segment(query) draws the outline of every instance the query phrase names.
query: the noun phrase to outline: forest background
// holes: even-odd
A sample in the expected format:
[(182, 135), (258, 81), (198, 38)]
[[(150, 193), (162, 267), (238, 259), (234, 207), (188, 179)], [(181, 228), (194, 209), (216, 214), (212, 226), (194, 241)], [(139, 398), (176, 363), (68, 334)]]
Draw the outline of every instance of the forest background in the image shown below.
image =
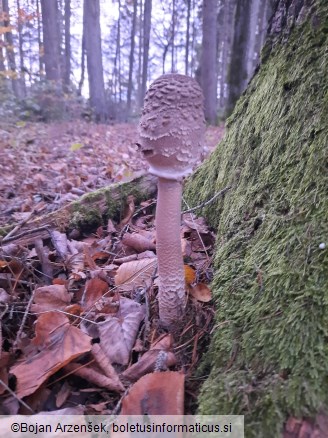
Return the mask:
[(206, 120), (213, 125), (231, 113), (236, 101), (253, 75), (258, 63), (274, 1), (269, 0), (175, 0), (168, 2), (161, 0), (94, 0), (90, 1), (68, 0), (51, 1), (43, 0), (0, 0), (0, 85), (1, 89), (0, 108), (2, 118), (16, 116), (20, 118), (47, 121), (57, 119), (68, 119), (82, 116), (99, 121), (128, 121), (139, 115), (146, 89), (152, 81), (162, 73), (178, 72), (196, 77), (204, 91)]

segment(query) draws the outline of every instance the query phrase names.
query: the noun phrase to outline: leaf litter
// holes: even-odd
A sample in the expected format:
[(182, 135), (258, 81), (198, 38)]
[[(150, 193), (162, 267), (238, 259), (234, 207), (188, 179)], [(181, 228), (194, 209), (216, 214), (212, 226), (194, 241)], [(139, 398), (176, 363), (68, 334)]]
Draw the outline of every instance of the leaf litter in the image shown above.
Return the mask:
[[(119, 411), (136, 415), (142, 408), (140, 400), (147, 399), (149, 413), (154, 412), (155, 406), (161, 406), (161, 412), (170, 414), (193, 413), (202, 377), (195, 377), (194, 373), (203, 353), (206, 349), (213, 324), (214, 311), (209, 284), (212, 278), (212, 260), (214, 236), (203, 220), (190, 213), (182, 215), (181, 236), (185, 266), (186, 294), (188, 298), (183, 332), (178, 341), (158, 325), (158, 308), (156, 298), (158, 289), (154, 221), (155, 202), (152, 198), (135, 211), (134, 201), (131, 197), (127, 202), (124, 215), (118, 224), (110, 220), (93, 234), (76, 240), (54, 229), (47, 238), (35, 238), (34, 243), (25, 246), (10, 244), (0, 249), (0, 330), (2, 348), (0, 352), (0, 414), (37, 413), (45, 411), (58, 412), (80, 408), (79, 412), (94, 414), (107, 414)], [(29, 203), (11, 203), (4, 213), (4, 221), (10, 216), (15, 218), (35, 206), (35, 183), (40, 187), (47, 183), (49, 192), (54, 189), (48, 180), (40, 176), (45, 168), (55, 173), (55, 185), (61, 180), (60, 197), (51, 196), (46, 200), (37, 200), (38, 211), (52, 210), (55, 199), (62, 201), (64, 177), (80, 178), (82, 191), (95, 189), (98, 185), (120, 180), (125, 171), (122, 166), (111, 180), (105, 178), (106, 171), (100, 172), (99, 180), (90, 184), (82, 184), (83, 169), (87, 172), (93, 160), (84, 156), (82, 169), (71, 169), (67, 159), (59, 149), (63, 138), (67, 154), (86, 153), (85, 145), (92, 144), (93, 149), (104, 138), (96, 132), (88, 132), (82, 122), (82, 127), (88, 135), (81, 141), (81, 131), (66, 126), (62, 137), (54, 137), (56, 162), (51, 160), (49, 148), (45, 148), (38, 159), (49, 162), (46, 168), (33, 156), (33, 150), (21, 151), (32, 170), (23, 186)], [(129, 162), (137, 163), (128, 146), (123, 157), (128, 173), (136, 170)], [(29, 145), (37, 144), (45, 138), (45, 132), (38, 135), (31, 127)], [(131, 138), (135, 138), (135, 127), (129, 127), (130, 140), (123, 136), (122, 143), (131, 144)], [(115, 127), (105, 127), (112, 132), (105, 138), (120, 138)], [(8, 195), (11, 178), (5, 177), (1, 183)], [(13, 150), (21, 147), (22, 138), (9, 146), (13, 157)], [(118, 146), (114, 151), (117, 157), (122, 153)], [(20, 188), (15, 197), (20, 201)], [(18, 178), (16, 186), (24, 183)]]

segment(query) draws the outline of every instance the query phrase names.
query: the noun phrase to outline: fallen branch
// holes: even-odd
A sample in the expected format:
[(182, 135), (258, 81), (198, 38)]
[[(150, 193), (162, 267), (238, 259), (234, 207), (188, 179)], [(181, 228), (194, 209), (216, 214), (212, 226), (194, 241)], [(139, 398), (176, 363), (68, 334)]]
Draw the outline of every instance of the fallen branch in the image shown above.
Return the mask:
[(212, 203), (216, 199), (220, 196), (223, 196), (226, 192), (232, 188), (232, 186), (228, 186), (226, 187), (217, 193), (210, 199), (197, 206), (184, 211), (181, 213), (183, 214), (192, 212), (202, 208)]
[[(49, 237), (50, 229), (55, 228), (61, 231), (65, 231), (69, 229), (76, 229), (95, 228), (103, 223), (103, 219), (107, 217), (119, 217), (123, 212), (127, 197), (130, 195), (135, 196), (137, 203), (150, 198), (156, 193), (156, 178), (148, 174), (128, 181), (114, 184), (86, 194), (76, 201), (74, 201), (55, 211), (45, 215), (35, 218), (24, 223), (10, 225), (12, 229), (2, 240), (0, 236), (0, 243), (5, 244), (14, 241), (21, 244), (30, 244), (37, 238), (44, 238)], [(19, 230), (21, 231), (17, 236), (12, 234)], [(7, 230), (9, 226), (4, 226), (1, 230)]]

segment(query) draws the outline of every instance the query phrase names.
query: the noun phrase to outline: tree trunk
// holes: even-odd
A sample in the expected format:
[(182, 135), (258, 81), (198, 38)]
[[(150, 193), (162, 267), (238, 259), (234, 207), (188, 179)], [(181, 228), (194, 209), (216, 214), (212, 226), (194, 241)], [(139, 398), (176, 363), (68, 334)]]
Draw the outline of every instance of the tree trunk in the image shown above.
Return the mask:
[(64, 82), (65, 92), (69, 91), (70, 87), (71, 62), (71, 40), (70, 27), (71, 11), (71, 7), (70, 0), (65, 0), (65, 56), (65, 63), (64, 76)]
[(202, 45), (201, 68), (201, 85), (203, 90), (205, 101), (205, 117), (208, 122), (212, 124), (215, 124), (217, 120), (217, 50), (216, 31), (217, 9), (217, 0), (204, 0), (203, 5), (203, 36)]
[[(12, 87), (15, 96), (19, 98), (23, 97), (20, 88), (19, 80), (16, 67), (16, 63), (14, 49), (14, 44), (12, 32), (10, 30), (5, 33), (6, 54), (7, 56), (8, 69), (10, 72)], [(4, 23), (5, 28), (10, 26), (10, 16), (9, 9), (8, 0), (2, 0), (2, 8), (5, 16)]]
[(44, 49), (43, 47), (41, 33), (42, 35), (42, 25), (40, 9), (40, 0), (36, 0), (36, 4), (37, 22), (37, 33), (38, 37), (37, 42), (38, 40), (39, 58), (38, 56), (39, 64), (39, 77), (42, 77), (44, 73), (44, 67), (43, 56), (41, 56), (42, 53)]
[(248, 47), (250, 27), (251, 2), (248, 0), (238, 0), (236, 4), (236, 12), (234, 30), (234, 35), (229, 69), (228, 74), (228, 97), (227, 110), (228, 114), (231, 112), (237, 100), (246, 87), (248, 80), (247, 64), (248, 52), (249, 52)]
[(22, 28), (22, 24), (20, 14), (20, 1), (18, 0), (17, 1), (16, 6), (17, 4), (18, 22), (17, 28), (18, 32), (19, 51), (19, 55), (20, 75), (19, 82), (20, 86), (21, 98), (24, 98), (26, 95), (26, 91), (25, 74), (26, 70), (24, 64), (23, 40)]
[(254, 69), (254, 65), (256, 65), (258, 54), (256, 51), (256, 40), (259, 16), (262, 9), (265, 9), (265, 5), (266, 1), (264, 0), (252, 0), (250, 5), (249, 26), (249, 34), (247, 46), (248, 50), (247, 51), (246, 68), (247, 74), (247, 78), (250, 79), (253, 73)]
[(185, 59), (185, 75), (188, 75), (189, 69), (189, 56), (190, 36), (190, 25), (191, 5), (191, 0), (186, 0), (187, 2), (187, 8), (186, 27), (186, 40)]
[(152, 0), (145, 0), (144, 7), (143, 33), (143, 51), (142, 74), (141, 96), (140, 97), (142, 103), (143, 101), (147, 88), (148, 70), (149, 48), (150, 41), (151, 19)]
[(45, 64), (46, 79), (50, 81), (54, 81), (60, 89), (61, 82), (60, 59), (60, 37), (58, 29), (58, 10), (57, 1), (41, 0), (42, 19), (43, 27), (44, 62)]
[(133, 77), (134, 57), (135, 45), (136, 23), (138, 5), (138, 1), (134, 0), (133, 5), (133, 12), (132, 21), (131, 32), (130, 45), (129, 66), (129, 77), (128, 82), (127, 101), (127, 105), (128, 111), (130, 114), (131, 108), (131, 100), (133, 84)]
[(143, 0), (140, 0), (139, 4), (139, 17), (138, 21), (139, 33), (138, 42), (139, 40), (138, 47), (138, 71), (137, 75), (138, 89), (138, 94), (137, 99), (138, 109), (142, 108), (143, 103), (142, 92), (142, 59), (143, 55), (142, 51), (143, 45), (143, 4)]
[(118, 0), (118, 9), (119, 11), (117, 23), (116, 46), (115, 56), (114, 63), (114, 84), (115, 102), (117, 102), (117, 93), (118, 95), (118, 100), (121, 104), (122, 97), (121, 88), (121, 2), (122, 1)]
[(199, 414), (225, 413), (245, 415), (245, 436), (249, 438), (274, 438), (327, 437), (328, 387), (327, 301), (328, 279), (328, 182), (327, 163), (328, 111), (327, 96), (328, 84), (327, 29), (328, 5), (326, 0), (280, 0), (276, 6), (268, 37), (262, 53), (260, 66), (229, 118), (226, 135), (211, 156), (188, 181), (184, 195), (190, 206), (197, 206), (228, 185), (233, 187), (224, 197), (215, 201), (200, 212), (216, 231), (217, 240), (212, 287), (213, 298), (217, 303), (215, 331), (205, 361), (209, 369), (209, 377), (201, 389)]
[(175, 65), (175, 41), (176, 21), (176, 0), (172, 0), (172, 16), (171, 20), (172, 24), (171, 51), (171, 72), (174, 73), (176, 68)]
[[(4, 45), (4, 35), (1, 31), (0, 36), (0, 72), (6, 71), (5, 70), (5, 62), (4, 49), (3, 51)], [(3, 14), (3, 4), (1, 0), (0, 2), (0, 27), (4, 27)]]
[(83, 25), (82, 43), (81, 52), (81, 73), (80, 80), (78, 86), (78, 95), (81, 96), (85, 77), (85, 59), (86, 55), (85, 42), (85, 26)]
[(103, 122), (107, 119), (105, 96), (105, 91), (103, 73), (102, 53), (101, 46), (100, 13), (100, 7), (99, 0), (87, 1), (89, 0), (84, 0), (84, 20), (85, 44), (87, 60), (87, 65), (89, 85), (90, 103), (95, 115), (96, 121)]

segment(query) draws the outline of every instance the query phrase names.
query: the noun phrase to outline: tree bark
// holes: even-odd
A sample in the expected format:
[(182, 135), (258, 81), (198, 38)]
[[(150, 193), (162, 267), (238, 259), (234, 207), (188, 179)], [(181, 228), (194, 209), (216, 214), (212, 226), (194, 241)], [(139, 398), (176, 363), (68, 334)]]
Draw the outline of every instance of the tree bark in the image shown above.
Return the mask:
[(38, 37), (37, 39), (38, 43), (39, 55), (38, 59), (39, 61), (39, 77), (42, 77), (44, 73), (44, 65), (43, 56), (41, 56), (42, 53), (44, 49), (43, 47), (42, 40), (42, 24), (40, 8), (40, 0), (36, 0), (37, 23), (37, 33)]
[(250, 22), (251, 2), (248, 0), (238, 0), (236, 4), (236, 10), (234, 30), (234, 35), (232, 47), (232, 51), (228, 75), (228, 95), (227, 110), (228, 114), (231, 112), (236, 102), (246, 87), (248, 80), (247, 64), (248, 52), (248, 46), (250, 26)]
[(21, 98), (24, 98), (26, 95), (26, 91), (25, 74), (26, 70), (24, 64), (23, 40), (22, 28), (22, 24), (20, 14), (20, 1), (18, 0), (17, 1), (16, 6), (17, 4), (18, 22), (17, 28), (18, 32), (19, 52), (20, 77), (19, 80), (19, 84), (20, 88)]
[(215, 124), (217, 120), (217, 50), (216, 31), (217, 9), (217, 0), (204, 0), (203, 5), (203, 37), (202, 44), (201, 67), (201, 84), (205, 100), (205, 117), (208, 122), (212, 124)]
[[(3, 51), (4, 45), (4, 35), (2, 32), (0, 35), (0, 70), (1, 72), (5, 71), (5, 62), (4, 49)], [(0, 25), (1, 27), (4, 26), (3, 15), (3, 4), (1, 0), (0, 2), (0, 17), (1, 15), (0, 21)]]
[(147, 88), (148, 70), (149, 48), (150, 41), (151, 21), (152, 0), (145, 0), (144, 5), (144, 9), (143, 32), (143, 48), (142, 71), (141, 95), (140, 97), (142, 103), (143, 101)]
[(41, 5), (43, 29), (44, 60), (45, 65), (46, 79), (50, 81), (54, 81), (57, 85), (58, 89), (61, 88), (60, 53), (60, 37), (58, 29), (58, 10), (57, 1), (41, 0)]
[[(17, 98), (23, 97), (20, 89), (19, 78), (17, 73), (15, 56), (14, 49), (14, 44), (12, 32), (10, 30), (5, 33), (6, 51), (8, 67), (10, 71), (12, 87), (14, 93)], [(10, 14), (8, 0), (2, 0), (2, 8), (5, 16), (4, 23), (5, 28), (10, 26)]]
[(171, 20), (172, 24), (172, 28), (171, 47), (171, 72), (174, 73), (176, 68), (175, 63), (175, 42), (176, 22), (176, 0), (172, 0), (172, 16)]
[(190, 25), (191, 5), (191, 0), (186, 0), (187, 2), (187, 7), (186, 26), (186, 39), (185, 58), (185, 75), (188, 75), (189, 69), (189, 57), (190, 37)]
[(65, 92), (69, 91), (70, 87), (71, 62), (71, 34), (70, 30), (71, 10), (71, 4), (70, 0), (65, 0), (65, 52), (64, 50), (65, 56), (65, 65), (64, 82)]
[(187, 182), (184, 196), (190, 206), (196, 206), (211, 198), (225, 186), (233, 186), (228, 194), (203, 209), (201, 213), (216, 232), (217, 242), (214, 259), (213, 298), (216, 303), (216, 322), (211, 344), (205, 360), (210, 369), (209, 377), (202, 387), (198, 410), (200, 414), (215, 414), (222, 411), (245, 416), (245, 436), (252, 438), (327, 437), (328, 351), (327, 347), (328, 283), (327, 233), (328, 227), (327, 119), (328, 61), (327, 52), (328, 40), (327, 25), (328, 5), (326, 0), (281, 0), (277, 3), (258, 70), (237, 103), (228, 121), (227, 134), (210, 157)]
[(130, 48), (129, 63), (129, 77), (128, 82), (127, 101), (127, 105), (128, 111), (130, 114), (131, 108), (131, 100), (133, 84), (133, 73), (134, 61), (135, 41), (137, 12), (138, 6), (138, 1), (134, 0), (133, 5), (132, 25), (131, 26)]
[(101, 45), (100, 12), (100, 7), (99, 0), (87, 1), (89, 0), (84, 0), (84, 25), (85, 45), (87, 60), (87, 66), (89, 85), (90, 103), (95, 115), (96, 121), (103, 122), (107, 119), (105, 96), (105, 90), (103, 72), (102, 52)]

